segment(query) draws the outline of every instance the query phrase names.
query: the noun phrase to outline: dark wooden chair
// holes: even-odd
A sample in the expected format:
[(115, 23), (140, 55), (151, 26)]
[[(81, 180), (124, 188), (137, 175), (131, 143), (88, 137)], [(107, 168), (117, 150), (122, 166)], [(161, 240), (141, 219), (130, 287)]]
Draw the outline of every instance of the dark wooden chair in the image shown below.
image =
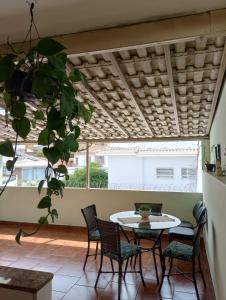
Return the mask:
[[(201, 266), (200, 251), (200, 241), (203, 228), (206, 222), (206, 210), (202, 214), (198, 227), (195, 230), (195, 234), (193, 240), (192, 245), (190, 245), (176, 241), (172, 241), (163, 252), (162, 263), (162, 277), (159, 289), (159, 293), (162, 287), (163, 281), (165, 276), (169, 277), (175, 275), (183, 275), (188, 278), (187, 275), (192, 274), (192, 280), (194, 284), (197, 297), (198, 300), (200, 299), (197, 286), (196, 275), (197, 272), (196, 267), (196, 263), (198, 260), (199, 267), (199, 271), (201, 274), (204, 286), (206, 287), (206, 284)], [(173, 274), (171, 273), (173, 265), (173, 262), (175, 259), (184, 261), (192, 263), (192, 273), (177, 271), (179, 272)], [(167, 275), (165, 274), (166, 268), (166, 260), (167, 256), (170, 260), (170, 265), (169, 270)]]
[[(97, 217), (96, 207), (94, 204), (81, 209), (81, 211), (82, 213), (86, 223), (88, 235), (88, 244), (87, 251), (84, 264), (83, 266), (83, 270), (85, 270), (86, 265), (88, 257), (91, 256), (95, 256), (95, 260), (97, 256), (98, 247), (100, 239), (100, 235), (99, 231), (97, 227), (96, 217)], [(90, 242), (95, 242), (96, 244), (96, 249), (95, 254), (90, 254)]]
[[(153, 256), (155, 271), (156, 275), (157, 283), (159, 283), (159, 278), (157, 265), (156, 258), (156, 249), (159, 253), (160, 259), (161, 262), (162, 251), (161, 244), (161, 238), (163, 231), (164, 230), (158, 230), (146, 229), (138, 228), (140, 229), (135, 229), (133, 230), (134, 236), (134, 243), (138, 245), (139, 247), (141, 244), (141, 240), (148, 240), (153, 242), (151, 246), (152, 247), (145, 248), (145, 250), (152, 252)], [(162, 203), (134, 203), (136, 212), (138, 212), (141, 205), (148, 205), (150, 206), (151, 214), (156, 215), (161, 215), (162, 213)], [(134, 267), (136, 263), (136, 257), (134, 261)]]
[[(118, 272), (113, 272), (119, 274), (118, 281), (118, 300), (121, 296), (121, 289), (122, 279), (125, 278), (127, 272), (128, 262), (131, 257), (138, 255), (139, 257), (139, 270), (133, 270), (128, 273), (139, 273), (141, 277), (143, 285), (145, 286), (145, 284), (142, 272), (141, 255), (141, 251), (140, 247), (134, 244), (129, 243), (120, 239), (120, 228), (119, 224), (98, 219), (97, 220), (97, 224), (99, 229), (101, 242), (101, 260), (97, 278), (95, 284), (95, 288), (97, 288), (98, 281), (101, 273), (113, 273), (109, 271), (102, 271), (103, 263), (103, 257), (107, 257), (115, 261), (117, 261), (118, 265)], [(122, 268), (125, 261), (125, 267), (124, 272)]]

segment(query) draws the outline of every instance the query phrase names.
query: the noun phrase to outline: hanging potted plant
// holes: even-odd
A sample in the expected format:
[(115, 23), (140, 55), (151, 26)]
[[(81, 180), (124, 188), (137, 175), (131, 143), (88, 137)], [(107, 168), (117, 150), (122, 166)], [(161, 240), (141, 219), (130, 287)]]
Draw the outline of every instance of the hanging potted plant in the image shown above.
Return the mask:
[[(85, 105), (76, 99), (76, 91), (73, 84), (79, 80), (86, 84), (85, 76), (78, 70), (74, 68), (68, 73), (68, 62), (65, 47), (53, 39), (49, 38), (44, 38), (39, 40), (35, 46), (30, 48), (27, 52), (15, 50), (10, 44), (10, 52), (0, 58), (0, 84), (5, 106), (7, 125), (12, 127), (15, 133), (15, 140), (8, 139), (0, 143), (0, 154), (10, 158), (6, 163), (6, 167), (10, 174), (9, 178), (5, 185), (0, 189), (0, 195), (3, 193), (13, 173), (14, 167), (17, 160), (17, 150), (18, 138), (26, 139), (32, 128), (36, 127), (37, 139), (37, 143), (43, 147), (43, 153), (47, 161), (45, 172), (45, 177), (39, 182), (38, 189), (39, 195), (44, 185), (46, 186), (46, 195), (41, 198), (38, 204), (38, 208), (47, 212), (38, 219), (39, 226), (34, 232), (28, 233), (21, 229), (16, 236), (16, 240), (19, 244), (21, 236), (27, 236), (35, 233), (42, 224), (47, 224), (51, 219), (52, 223), (58, 217), (58, 213), (56, 209), (52, 207), (52, 196), (58, 196), (63, 197), (64, 183), (64, 179), (69, 179), (67, 164), (72, 153), (76, 152), (79, 147), (78, 140), (80, 133), (80, 128), (77, 121), (82, 118), (86, 123), (90, 121), (92, 114), (92, 107), (89, 105)], [(31, 25), (27, 37), (31, 31), (34, 24), (33, 13), (34, 4), (32, 3), (30, 8), (31, 16)], [(34, 109), (31, 115), (29, 108), (32, 102)]]

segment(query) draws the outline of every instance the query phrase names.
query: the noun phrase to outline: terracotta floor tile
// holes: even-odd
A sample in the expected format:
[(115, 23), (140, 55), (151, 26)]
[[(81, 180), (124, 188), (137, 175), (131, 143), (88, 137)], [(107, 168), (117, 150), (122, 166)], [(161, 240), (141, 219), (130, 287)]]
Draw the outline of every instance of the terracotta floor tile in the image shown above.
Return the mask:
[[(98, 256), (96, 261), (93, 256), (88, 259), (85, 273), (83, 270), (83, 265), (85, 257), (87, 244), (87, 234), (85, 229), (77, 227), (60, 227), (56, 226), (44, 227), (35, 237), (23, 239), (22, 246), (18, 246), (15, 242), (14, 237), (20, 226), (17, 224), (9, 224), (0, 226), (0, 265), (11, 265), (23, 268), (33, 269), (55, 273), (53, 281), (53, 300), (92, 300), (96, 299), (107, 300), (112, 300), (117, 299), (118, 287), (117, 280), (119, 275), (105, 274), (101, 275), (97, 291), (92, 287), (94, 286), (99, 266), (100, 257)], [(122, 300), (170, 300), (196, 300), (193, 283), (185, 279), (181, 276), (171, 277), (169, 282), (165, 278), (160, 297), (158, 290), (153, 262), (153, 256), (149, 253), (142, 254), (143, 269), (146, 285), (146, 289), (142, 286), (139, 274), (127, 274), (122, 289)], [(201, 300), (215, 300), (206, 255), (203, 247), (202, 254), (203, 268), (208, 288), (204, 289), (199, 275), (197, 277)], [(191, 271), (191, 266), (175, 260), (175, 265), (179, 267), (184, 271)], [(111, 268), (109, 259), (104, 259), (103, 269), (110, 271)], [(167, 246), (168, 239), (163, 237), (163, 249)], [(23, 228), (30, 232), (33, 226), (27, 225)], [(159, 263), (159, 257), (157, 259), (159, 270), (159, 275), (161, 275), (161, 271)], [(117, 263), (114, 263), (115, 270), (117, 270)], [(148, 246), (149, 242), (145, 242), (143, 245)], [(96, 245), (92, 245), (93, 252)]]
[[(96, 280), (98, 274), (95, 272), (87, 272), (77, 281), (76, 285), (80, 285), (90, 287), (94, 287)], [(103, 274), (101, 274), (98, 283), (98, 288), (105, 289), (109, 283), (111, 278), (111, 276)]]
[[(98, 300), (103, 298), (100, 298), (99, 293), (98, 291), (95, 291), (95, 289), (91, 287), (88, 287), (75, 285), (66, 295), (63, 299), (64, 300)], [(108, 300), (112, 299), (110, 298), (108, 298)]]
[(60, 292), (52, 291), (52, 300), (62, 300), (65, 295), (65, 293)]
[[(108, 286), (103, 290), (100, 291), (101, 299), (102, 300), (109, 300), (109, 299), (113, 300), (117, 300), (118, 298), (118, 284), (115, 282), (110, 282)], [(135, 300), (137, 294), (138, 288), (134, 285), (130, 284), (126, 284), (122, 283), (121, 298), (121, 300)]]
[(54, 275), (54, 277), (52, 283), (52, 289), (55, 291), (64, 292), (62, 293), (67, 293), (75, 284), (78, 280), (78, 278), (76, 277), (67, 276), (59, 275)]
[(31, 269), (35, 270), (40, 271), (54, 273), (52, 274), (56, 273), (59, 268), (54, 266), (51, 266), (39, 264), (33, 268)]

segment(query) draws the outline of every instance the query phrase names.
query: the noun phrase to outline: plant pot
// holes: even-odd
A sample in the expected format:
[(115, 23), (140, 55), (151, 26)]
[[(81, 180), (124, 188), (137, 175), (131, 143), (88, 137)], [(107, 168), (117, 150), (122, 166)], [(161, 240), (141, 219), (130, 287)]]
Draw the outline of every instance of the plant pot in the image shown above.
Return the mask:
[(19, 96), (24, 98), (24, 100), (31, 100), (29, 101), (36, 99), (34, 95), (33, 95), (31, 91), (32, 89), (32, 83), (31, 79), (27, 78), (26, 79), (27, 73), (19, 70), (15, 70), (17, 71), (14, 71), (13, 75), (10, 79), (6, 81), (5, 86), (6, 91), (10, 94), (14, 96)]
[(151, 212), (151, 210), (139, 210), (139, 213), (142, 218), (142, 219), (146, 219), (150, 216)]
[(207, 172), (214, 172), (215, 170), (215, 164), (206, 163), (205, 165), (206, 167)]

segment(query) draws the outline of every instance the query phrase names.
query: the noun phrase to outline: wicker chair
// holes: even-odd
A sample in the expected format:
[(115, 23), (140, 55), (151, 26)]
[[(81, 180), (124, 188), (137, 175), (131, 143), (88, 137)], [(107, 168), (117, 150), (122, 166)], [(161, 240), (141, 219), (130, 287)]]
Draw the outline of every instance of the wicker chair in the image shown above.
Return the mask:
[[(95, 284), (95, 288), (97, 288), (98, 281), (101, 273), (113, 273), (109, 271), (102, 271), (103, 261), (104, 256), (109, 258), (118, 262), (118, 272), (113, 272), (119, 274), (118, 281), (118, 300), (121, 296), (121, 290), (122, 278), (126, 279), (125, 278), (127, 271), (128, 263), (129, 259), (135, 255), (139, 255), (139, 270), (130, 271), (130, 273), (139, 273), (141, 277), (144, 287), (145, 283), (143, 278), (141, 260), (141, 250), (139, 246), (129, 243), (126, 241), (121, 241), (120, 236), (120, 228), (119, 224), (98, 219), (97, 220), (97, 224), (99, 229), (101, 241), (101, 260), (97, 278)], [(124, 262), (126, 262), (124, 272), (122, 267)]]
[[(196, 261), (198, 261), (199, 267), (199, 271), (201, 275), (203, 282), (205, 288), (206, 284), (201, 266), (200, 253), (200, 241), (203, 228), (206, 222), (206, 211), (204, 211), (199, 222), (199, 226), (195, 229), (195, 233), (192, 245), (181, 243), (176, 241), (172, 241), (163, 252), (162, 267), (162, 276), (161, 283), (159, 289), (160, 293), (163, 284), (164, 276), (168, 277), (174, 275), (183, 275), (186, 277), (187, 274), (192, 274), (192, 280), (194, 284), (197, 297), (198, 300), (200, 299), (197, 286), (196, 277)], [(171, 273), (174, 259), (190, 262), (192, 265), (192, 272), (190, 273), (180, 272), (182, 271), (178, 270), (179, 272), (172, 274)], [(169, 271), (167, 275), (165, 275), (166, 265), (165, 266), (166, 257), (170, 258), (170, 264)]]
[[(161, 238), (163, 231), (163, 230), (142, 229), (135, 229), (133, 230), (134, 236), (134, 243), (140, 246), (141, 240), (148, 240), (153, 242), (153, 244), (151, 247), (145, 248), (147, 250), (151, 252), (152, 252), (153, 256), (154, 263), (157, 282), (158, 284), (159, 282), (159, 278), (157, 265), (156, 258), (156, 250), (158, 250), (160, 258), (160, 262), (161, 260), (162, 253), (161, 242)], [(136, 212), (138, 212), (141, 205), (150, 205), (151, 213), (151, 214), (156, 215), (161, 215), (162, 209), (162, 203), (134, 203)], [(134, 261), (134, 267), (136, 263), (136, 257)]]
[[(84, 264), (83, 266), (83, 270), (85, 270), (86, 265), (88, 257), (91, 256), (95, 256), (95, 260), (97, 256), (98, 247), (100, 239), (100, 234), (98, 229), (97, 228), (96, 216), (97, 216), (96, 210), (96, 206), (94, 204), (89, 206), (88, 206), (85, 208), (81, 209), (81, 211), (85, 220), (87, 226), (88, 236), (88, 246)], [(96, 242), (96, 249), (95, 254), (90, 254), (90, 242)]]

